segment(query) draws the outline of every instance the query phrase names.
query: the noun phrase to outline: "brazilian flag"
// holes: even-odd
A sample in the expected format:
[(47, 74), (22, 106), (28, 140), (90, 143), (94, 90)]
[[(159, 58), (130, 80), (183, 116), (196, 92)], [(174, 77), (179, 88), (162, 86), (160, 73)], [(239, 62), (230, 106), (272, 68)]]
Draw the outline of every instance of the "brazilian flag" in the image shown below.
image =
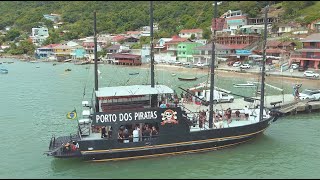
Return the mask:
[(77, 113), (75, 108), (72, 112), (68, 112), (66, 116), (67, 118), (72, 120), (76, 118), (77, 118)]

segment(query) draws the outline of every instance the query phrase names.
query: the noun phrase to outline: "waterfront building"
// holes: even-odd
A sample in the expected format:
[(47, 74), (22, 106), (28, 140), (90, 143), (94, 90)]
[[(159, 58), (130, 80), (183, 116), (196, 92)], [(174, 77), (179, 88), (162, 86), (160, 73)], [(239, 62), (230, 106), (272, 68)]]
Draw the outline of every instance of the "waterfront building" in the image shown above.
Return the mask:
[[(198, 46), (194, 48), (193, 61), (195, 63), (201, 62), (202, 63), (207, 64), (211, 61), (212, 49), (212, 43), (210, 43), (203, 46)], [(230, 54), (235, 53), (234, 49), (231, 48), (227, 46), (215, 43), (215, 52), (217, 57), (220, 58), (227, 58)], [(217, 61), (216, 64), (218, 63)]]
[(296, 50), (294, 54), (291, 54), (290, 59), (290, 63), (295, 62), (299, 62), (300, 64), (300, 66), (307, 67), (316, 68), (314, 69), (319, 69), (320, 59), (320, 33), (316, 33), (309, 36), (302, 40), (301, 41), (303, 44), (303, 48), (301, 49)]
[(167, 56), (171, 56), (171, 59), (175, 61), (176, 61), (177, 57), (176, 59), (177, 56), (178, 44), (182, 42), (187, 42), (187, 41), (191, 42), (186, 38), (182, 38), (178, 36), (173, 36), (171, 41), (166, 42), (167, 46), (167, 48), (166, 52)]
[(71, 49), (72, 49), (71, 47), (66, 45), (67, 44), (60, 44), (58, 45), (54, 47), (53, 46), (54, 54), (56, 57), (58, 61), (67, 60), (65, 59), (70, 59), (71, 57)]
[(45, 59), (51, 56), (54, 56), (54, 47), (58, 46), (59, 45), (61, 44), (49, 44), (51, 45), (44, 46), (36, 49), (36, 53), (35, 54), (36, 58), (41, 59)]
[(193, 55), (195, 52), (194, 48), (202, 45), (201, 43), (191, 42), (180, 42), (179, 44), (178, 42), (177, 53), (177, 60), (181, 62), (193, 62)]

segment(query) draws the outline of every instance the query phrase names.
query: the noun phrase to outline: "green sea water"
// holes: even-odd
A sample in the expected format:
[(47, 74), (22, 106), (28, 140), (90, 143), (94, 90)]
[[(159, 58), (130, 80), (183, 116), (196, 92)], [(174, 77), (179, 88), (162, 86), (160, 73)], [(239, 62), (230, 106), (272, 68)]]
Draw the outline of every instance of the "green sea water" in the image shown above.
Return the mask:
[[(0, 131), (1, 136), (0, 147), (0, 178), (319, 178), (320, 156), (319, 152), (320, 146), (320, 113), (305, 114), (284, 117), (275, 122), (259, 137), (247, 143), (227, 149), (202, 153), (125, 161), (98, 163), (56, 159), (42, 154), (48, 149), (49, 142), (52, 135), (66, 135), (76, 132), (77, 121), (66, 120), (66, 113), (74, 109), (81, 109), (81, 100), (90, 100), (93, 89), (93, 65), (74, 65), (70, 63), (59, 63), (55, 66), (50, 63), (30, 63), (11, 60), (13, 64), (1, 64), (9, 70), (9, 74), (0, 74), (0, 118), (1, 122)], [(146, 83), (150, 82), (150, 70), (121, 66), (99, 65), (100, 74), (99, 79), (99, 86), (129, 85)], [(192, 74), (200, 78), (194, 82), (186, 82), (178, 81), (176, 77), (191, 75), (175, 72), (177, 76), (171, 76), (172, 71), (156, 69), (156, 81), (160, 84), (166, 84), (172, 87), (179, 93), (179, 87), (188, 88), (208, 79), (204, 75), (196, 72)], [(242, 95), (251, 95), (255, 90), (233, 89), (232, 83), (244, 83), (248, 80), (257, 81), (256, 79), (226, 78), (217, 76), (217, 86)], [(277, 90), (267, 89), (267, 94), (279, 94)], [(291, 86), (284, 87), (286, 93), (291, 93)], [(276, 86), (281, 87), (284, 82), (272, 82)], [(133, 72), (139, 72), (139, 75), (128, 75)], [(9, 61), (8, 59), (0, 59), (0, 62)], [(65, 72), (68, 67), (73, 71)]]

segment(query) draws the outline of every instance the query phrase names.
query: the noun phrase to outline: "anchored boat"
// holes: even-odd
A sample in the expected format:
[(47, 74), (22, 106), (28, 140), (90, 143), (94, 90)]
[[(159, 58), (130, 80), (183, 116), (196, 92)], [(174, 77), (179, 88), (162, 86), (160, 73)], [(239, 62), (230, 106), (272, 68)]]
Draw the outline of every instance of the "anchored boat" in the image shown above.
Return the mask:
[[(215, 116), (213, 112), (213, 96), (210, 96), (210, 108), (209, 121), (205, 121), (206, 117), (202, 112), (198, 114), (190, 111), (182, 105), (170, 100), (174, 92), (170, 87), (163, 85), (155, 85), (154, 76), (154, 59), (152, 51), (153, 46), (151, 44), (151, 85), (139, 85), (107, 87), (98, 87), (97, 55), (96, 48), (94, 52), (95, 56), (95, 66), (94, 70), (95, 78), (95, 88), (91, 102), (85, 101), (82, 102), (83, 108), (82, 115), (78, 122), (77, 134), (57, 137), (53, 136), (49, 144), (49, 150), (44, 154), (58, 158), (79, 158), (98, 162), (103, 161), (135, 159), (139, 158), (207, 151), (230, 147), (239, 144), (246, 142), (263, 133), (276, 118), (270, 115), (264, 107), (264, 103), (262, 101), (259, 108), (251, 108), (235, 110), (227, 110), (229, 112), (217, 111)], [(151, 25), (150, 29), (151, 43), (153, 39), (153, 23), (152, 0), (150, 3)], [(97, 45), (96, 24), (96, 13), (94, 13), (94, 44)], [(76, 119), (77, 115), (76, 111), (68, 113), (67, 117), (71, 119)], [(212, 73), (210, 91), (213, 91), (214, 83), (212, 76), (215, 74)], [(264, 100), (264, 91), (263, 79), (262, 88), (261, 101)], [(211, 67), (214, 73), (214, 61)], [(216, 11), (217, 2), (215, 2), (215, 13)], [(213, 60), (215, 52), (212, 52)]]

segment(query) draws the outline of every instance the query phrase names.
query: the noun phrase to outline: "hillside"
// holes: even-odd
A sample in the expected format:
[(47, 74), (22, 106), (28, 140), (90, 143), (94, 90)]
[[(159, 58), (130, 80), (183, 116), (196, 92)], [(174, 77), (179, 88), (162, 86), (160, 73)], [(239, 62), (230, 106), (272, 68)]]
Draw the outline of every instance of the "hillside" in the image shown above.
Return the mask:
[[(40, 21), (52, 30), (52, 22), (44, 19), (42, 15), (52, 13), (61, 14), (65, 25), (58, 31), (67, 30), (71, 31), (66, 36), (71, 39), (88, 36), (93, 34), (92, 21), (92, 11), (97, 10), (97, 28), (98, 32), (115, 33), (122, 33), (129, 30), (134, 30), (140, 27), (149, 25), (149, 1), (0, 1), (0, 29), (4, 29), (7, 26), (11, 26), (20, 31), (31, 33), (31, 28), (38, 26)], [(159, 23), (160, 30), (155, 36), (167, 37), (177, 33), (182, 29), (189, 28), (201, 28), (205, 30), (205, 36), (209, 36), (210, 32), (208, 28), (211, 24), (211, 20), (213, 16), (213, 8), (212, 1), (154, 1), (154, 21)], [(320, 6), (320, 2), (310, 1), (292, 1), (294, 2), (271, 1), (272, 4), (279, 3), (285, 9), (286, 15), (282, 18), (287, 19), (293, 19), (304, 14), (306, 19), (313, 19), (319, 16), (317, 12)], [(261, 8), (265, 6), (265, 1), (224, 1), (219, 7), (218, 16), (222, 15), (226, 10), (241, 10), (249, 15), (249, 17), (255, 17), (259, 15)]]

